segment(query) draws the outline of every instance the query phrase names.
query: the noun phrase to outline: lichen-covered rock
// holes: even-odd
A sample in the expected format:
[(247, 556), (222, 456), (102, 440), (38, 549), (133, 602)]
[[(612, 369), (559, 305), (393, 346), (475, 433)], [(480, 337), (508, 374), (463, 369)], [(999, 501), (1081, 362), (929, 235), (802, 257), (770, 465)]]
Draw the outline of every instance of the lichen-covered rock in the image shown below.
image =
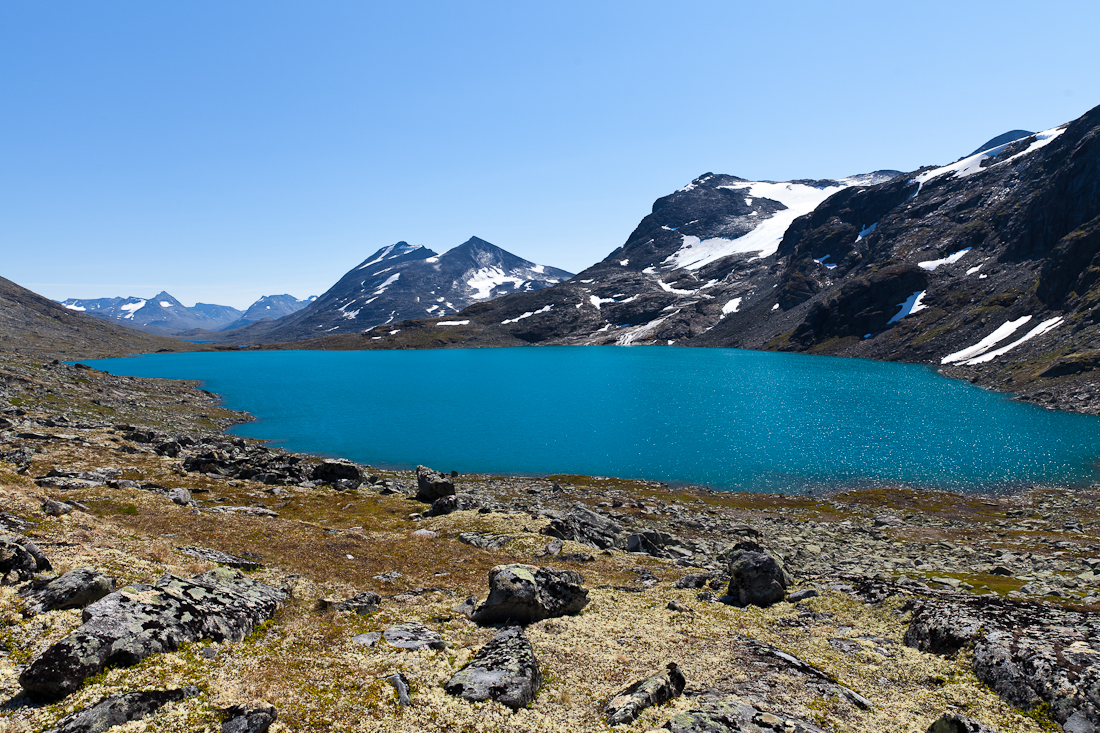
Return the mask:
[(94, 568), (84, 567), (47, 581), (35, 581), (20, 590), (18, 594), (26, 600), (25, 615), (34, 615), (52, 610), (75, 608), (83, 607), (104, 597), (115, 590), (116, 579)]
[(442, 496), (433, 501), (430, 508), (423, 515), (429, 517), (446, 515), (458, 511), (478, 509), (481, 505), (475, 496), (465, 493), (458, 493), (450, 495)]
[(588, 590), (582, 587), (583, 579), (579, 572), (519, 564), (495, 566), (489, 573), (490, 590), (487, 599), (473, 613), (472, 620), (479, 624), (512, 623), (523, 625), (554, 617), (577, 614), (588, 604)]
[(175, 549), (185, 554), (213, 563), (243, 570), (256, 570), (264, 566), (255, 560), (241, 557), (213, 549), (195, 546), (179, 546)]
[(729, 562), (729, 570), (730, 580), (727, 595), (731, 602), (741, 606), (753, 605), (766, 607), (784, 599), (786, 589), (792, 582), (789, 574), (777, 560), (765, 552), (752, 550), (739, 550), (732, 555)]
[(362, 472), (357, 465), (347, 461), (328, 460), (316, 465), (311, 472), (311, 480), (318, 483), (333, 484), (339, 481), (350, 481), (355, 482), (357, 487), (363, 480)]
[(917, 612), (907, 629), (903, 638), (904, 643), (908, 646), (924, 651), (937, 654), (953, 654), (976, 640), (982, 631), (984, 620), (967, 607), (954, 605), (943, 605), (924, 613)]
[(30, 580), (37, 571), (47, 571), (53, 568), (42, 552), (31, 542), (24, 537), (5, 534), (0, 534), (0, 584), (10, 584)]
[(433, 649), (438, 650), (443, 649), (447, 646), (439, 633), (428, 628), (418, 623), (411, 622), (392, 626), (383, 631), (383, 637), (388, 644), (399, 648), (411, 650), (424, 649)]
[(606, 703), (603, 711), (608, 724), (612, 726), (630, 723), (637, 719), (644, 709), (653, 705), (660, 705), (683, 693), (686, 682), (684, 675), (675, 663), (670, 663), (665, 671), (636, 682), (617, 694)]
[(105, 698), (91, 707), (83, 709), (65, 717), (53, 728), (49, 729), (43, 733), (100, 733), (116, 726), (146, 717), (166, 704), (197, 696), (200, 692), (197, 687), (187, 686), (179, 689), (160, 691), (141, 691), (115, 695)]
[(277, 712), (274, 706), (264, 702), (258, 702), (245, 705), (235, 705), (226, 709), (223, 713), (225, 719), (221, 727), (221, 733), (266, 733), (277, 718)]
[(260, 623), (273, 615), (286, 596), (283, 591), (247, 578), (237, 571), (218, 568), (186, 580), (167, 574), (154, 585), (140, 584), (126, 587), (112, 593), (84, 609), (82, 627), (50, 647), (21, 673), (18, 681), (30, 696), (45, 699), (58, 699), (76, 690), (85, 679), (111, 665), (132, 665), (155, 653), (175, 650), (180, 643), (209, 639), (216, 641), (241, 641)]
[(58, 517), (66, 515), (72, 512), (74, 508), (72, 505), (51, 499), (48, 499), (43, 502), (42, 507), (43, 512), (51, 516)]
[(494, 700), (513, 709), (524, 707), (532, 702), (542, 682), (542, 674), (532, 647), (521, 628), (510, 628), (497, 635), (478, 651), (472, 661), (456, 673), (445, 685), (445, 692), (473, 702)]
[(963, 714), (951, 712), (946, 712), (929, 726), (926, 733), (999, 733), (996, 729), (991, 728), (971, 719)]
[(624, 540), (621, 527), (610, 519), (587, 507), (577, 506), (562, 516), (552, 519), (549, 525), (542, 530), (542, 534), (564, 540), (570, 540), (601, 549), (607, 549), (623, 546)]
[(323, 611), (331, 608), (336, 611), (351, 611), (361, 615), (373, 613), (378, 610), (382, 599), (380, 595), (372, 591), (365, 591), (345, 600), (335, 601), (328, 599), (320, 599), (317, 604), (318, 609)]
[(674, 715), (663, 727), (673, 733), (825, 733), (821, 728), (801, 719), (782, 717), (759, 709), (745, 701), (735, 697), (706, 701), (691, 709)]
[(445, 496), (455, 495), (455, 488), (453, 482), (442, 473), (424, 466), (417, 466), (416, 470), (417, 482), (417, 492), (415, 498), (419, 501), (431, 503)]

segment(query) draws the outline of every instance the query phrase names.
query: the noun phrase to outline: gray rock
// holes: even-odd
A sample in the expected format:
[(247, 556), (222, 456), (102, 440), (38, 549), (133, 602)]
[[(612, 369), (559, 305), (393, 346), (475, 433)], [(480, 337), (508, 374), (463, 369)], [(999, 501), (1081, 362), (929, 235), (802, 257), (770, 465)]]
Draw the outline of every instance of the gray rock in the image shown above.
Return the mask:
[(453, 482), (442, 473), (423, 466), (417, 466), (416, 470), (417, 480), (417, 492), (415, 498), (421, 502), (431, 503), (445, 496), (455, 495), (455, 488)]
[(221, 727), (221, 733), (266, 733), (277, 718), (277, 712), (275, 706), (262, 702), (245, 705), (237, 705), (226, 709), (223, 713), (224, 721)]
[(181, 506), (186, 506), (190, 504), (192, 500), (192, 495), (186, 488), (173, 488), (168, 490), (166, 496), (174, 503)]
[(806, 588), (808, 589), (803, 589), (790, 593), (787, 598), (788, 602), (794, 604), (813, 597), (817, 597), (819, 594), (817, 590), (812, 588)]
[(563, 540), (570, 540), (601, 549), (622, 547), (625, 541), (620, 526), (610, 519), (595, 511), (586, 507), (578, 506), (562, 516), (551, 520), (550, 524), (542, 530), (543, 534)]
[(385, 677), (386, 681), (392, 685), (398, 697), (398, 704), (402, 706), (411, 706), (410, 693), (410, 687), (407, 679), (402, 673), (396, 673)]
[(408, 650), (427, 649), (441, 650), (445, 648), (446, 644), (439, 633), (428, 628), (418, 623), (412, 622), (388, 627), (383, 633), (384, 640), (392, 646)]
[(243, 570), (255, 570), (263, 567), (262, 563), (213, 549), (195, 546), (181, 546), (176, 548), (179, 552), (213, 563)]
[(26, 538), (7, 534), (0, 534), (0, 584), (8, 584), (30, 580), (37, 571), (51, 570), (52, 566), (38, 548)]
[(497, 635), (478, 651), (473, 660), (451, 678), (445, 685), (445, 692), (473, 702), (478, 702), (492, 699), (513, 709), (524, 707), (531, 703), (542, 683), (542, 674), (533, 650), (522, 629), (510, 628)]
[(476, 497), (467, 493), (458, 493), (454, 494), (442, 496), (432, 501), (431, 507), (424, 513), (425, 516), (430, 517), (447, 515), (456, 511), (473, 510), (480, 508), (480, 504)]
[(210, 511), (240, 515), (265, 517), (277, 517), (280, 515), (273, 510), (262, 507), (248, 506), (220, 506), (216, 507), (212, 507)]
[(71, 505), (51, 499), (46, 499), (42, 505), (42, 510), (48, 515), (58, 517), (71, 513), (75, 507)]
[(690, 710), (675, 714), (663, 727), (673, 733), (776, 733), (780, 731), (784, 733), (825, 733), (823, 729), (801, 719), (782, 717), (759, 709), (739, 698), (731, 697), (722, 699), (707, 701)]
[(524, 625), (553, 617), (577, 614), (588, 602), (588, 590), (582, 587), (583, 579), (578, 572), (519, 564), (495, 566), (489, 573), (489, 593), (487, 599), (477, 608), (472, 617), (475, 622), (482, 625), (509, 622)]
[(929, 726), (926, 733), (999, 733), (996, 729), (991, 728), (971, 719), (963, 714), (951, 712), (946, 712)]
[(344, 612), (349, 611), (364, 615), (378, 611), (382, 598), (379, 594), (372, 591), (364, 591), (347, 600), (337, 601), (331, 601), (324, 599), (318, 600), (318, 605), (321, 610), (331, 607), (336, 611)]
[(682, 694), (686, 683), (685, 677), (675, 663), (669, 663), (666, 671), (636, 682), (617, 694), (605, 704), (603, 712), (609, 725), (613, 726), (630, 723), (637, 719), (644, 709), (653, 705), (660, 705)]
[(199, 695), (200, 691), (195, 686), (187, 686), (179, 689), (162, 691), (140, 691), (116, 695), (105, 698), (91, 707), (83, 709), (67, 716), (60, 721), (57, 726), (43, 733), (99, 733), (130, 721), (142, 719), (166, 704)]
[(471, 532), (464, 532), (459, 534), (458, 538), (460, 542), (485, 550), (498, 550), (502, 548), (509, 542), (516, 539), (517, 535), (487, 533)]
[(975, 641), (983, 630), (984, 618), (964, 606), (945, 605), (926, 612), (917, 611), (902, 640), (906, 645), (920, 650), (937, 654), (952, 654)]
[(374, 647), (382, 638), (382, 632), (369, 632), (367, 633), (359, 634), (352, 637), (353, 644), (370, 647)]
[(557, 556), (561, 554), (563, 547), (563, 541), (560, 539), (556, 539), (547, 544), (537, 552), (535, 556), (539, 558), (546, 557)]
[(629, 552), (635, 552), (644, 553), (655, 557), (668, 558), (680, 557), (681, 553), (672, 552), (669, 548), (678, 547), (683, 540), (673, 535), (655, 530), (644, 530), (640, 532), (629, 534), (625, 541), (625, 549)]
[(424, 539), (437, 539), (439, 536), (438, 532), (426, 529), (419, 529), (412, 532), (412, 536), (417, 538)]
[(35, 581), (18, 591), (27, 603), (24, 615), (34, 615), (52, 610), (79, 608), (99, 600), (115, 590), (116, 579), (94, 568), (84, 567), (48, 581)]
[(327, 460), (315, 466), (312, 471), (310, 477), (313, 482), (320, 484), (334, 484), (339, 481), (352, 481), (357, 485), (363, 481), (362, 472), (358, 466), (348, 461)]
[(730, 582), (726, 596), (737, 605), (744, 606), (753, 605), (765, 607), (784, 599), (786, 587), (792, 582), (790, 576), (779, 562), (764, 551), (740, 550), (731, 557), (729, 565)]
[(260, 623), (272, 617), (286, 596), (283, 591), (249, 579), (236, 571), (218, 568), (188, 579), (165, 575), (152, 586), (144, 584), (128, 586), (110, 594), (84, 609), (82, 626), (50, 647), (20, 674), (19, 682), (29, 696), (50, 700), (59, 699), (76, 690), (84, 680), (111, 665), (132, 665), (155, 653), (175, 650), (180, 643), (209, 639), (216, 641), (241, 641)]

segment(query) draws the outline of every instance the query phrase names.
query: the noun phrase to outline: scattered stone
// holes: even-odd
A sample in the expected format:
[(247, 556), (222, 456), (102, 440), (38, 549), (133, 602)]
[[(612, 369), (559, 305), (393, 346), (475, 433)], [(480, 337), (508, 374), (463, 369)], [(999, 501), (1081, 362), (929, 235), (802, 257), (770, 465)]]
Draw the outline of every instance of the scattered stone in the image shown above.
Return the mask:
[(691, 609), (683, 604), (675, 600), (673, 600), (668, 603), (667, 608), (672, 611), (682, 613), (687, 612), (691, 612)]
[(752, 605), (766, 607), (784, 599), (786, 587), (792, 583), (791, 577), (779, 562), (765, 552), (746, 549), (737, 552), (730, 558), (729, 567), (730, 579), (727, 596), (733, 604), (744, 606)]
[(539, 558), (556, 556), (560, 555), (563, 548), (563, 541), (560, 539), (556, 539), (547, 544), (536, 553), (535, 557)]
[(905, 526), (905, 522), (894, 515), (884, 514), (874, 517), (873, 522), (873, 527), (892, 527)]
[(582, 587), (583, 579), (579, 572), (518, 564), (495, 566), (489, 573), (489, 596), (473, 613), (472, 620), (481, 625), (509, 622), (524, 625), (553, 617), (578, 614), (588, 602), (588, 590)]
[(273, 510), (262, 507), (250, 506), (220, 506), (216, 507), (212, 507), (210, 511), (240, 515), (264, 517), (277, 517), (280, 515)]
[(998, 731), (975, 721), (962, 714), (953, 712), (945, 712), (927, 728), (927, 733), (998, 733)]
[(392, 646), (408, 650), (427, 649), (441, 650), (445, 648), (446, 644), (438, 632), (431, 630), (419, 623), (411, 622), (392, 626), (383, 631), (383, 639)]
[(334, 484), (340, 481), (352, 481), (358, 486), (363, 480), (363, 475), (358, 466), (348, 461), (326, 460), (314, 467), (310, 475), (310, 479), (317, 484)]
[(402, 673), (398, 672), (386, 677), (385, 680), (393, 686), (398, 696), (398, 704), (406, 707), (411, 705), (410, 694), (410, 686), (408, 681)]
[(382, 638), (382, 632), (369, 632), (367, 633), (359, 634), (352, 637), (353, 644), (374, 647)]
[(7, 534), (0, 534), (0, 586), (30, 580), (37, 571), (47, 571), (52, 570), (52, 566), (39, 549), (26, 538)]
[(457, 493), (455, 494), (442, 496), (432, 501), (431, 506), (424, 514), (424, 516), (430, 517), (447, 515), (456, 511), (475, 510), (480, 508), (480, 503), (473, 495), (466, 493)]
[(260, 623), (272, 617), (286, 596), (283, 591), (249, 579), (236, 571), (217, 568), (188, 580), (165, 574), (155, 585), (132, 585), (113, 592), (83, 610), (83, 626), (50, 647), (20, 674), (19, 683), (30, 696), (49, 700), (59, 699), (76, 690), (85, 679), (114, 664), (130, 666), (155, 653), (175, 650), (181, 642), (202, 639), (240, 641)]
[(266, 733), (277, 718), (277, 712), (274, 706), (265, 702), (257, 702), (249, 704), (232, 706), (223, 711), (224, 722), (221, 727), (221, 733)]
[(31, 616), (48, 611), (84, 607), (104, 597), (115, 590), (116, 579), (94, 568), (86, 567), (65, 574), (51, 580), (33, 581), (19, 591), (19, 595), (25, 599), (28, 604), (23, 615)]
[(603, 710), (608, 725), (613, 726), (630, 723), (637, 719), (643, 710), (648, 707), (662, 704), (682, 694), (686, 683), (685, 677), (675, 663), (669, 663), (666, 671), (636, 682), (617, 694), (606, 703)]
[(550, 524), (542, 530), (543, 534), (563, 540), (569, 540), (601, 549), (621, 548), (624, 544), (621, 527), (612, 520), (593, 510), (579, 505), (562, 516), (551, 520)]
[(472, 661), (456, 673), (445, 685), (445, 692), (473, 702), (478, 702), (492, 699), (515, 710), (525, 706), (532, 702), (542, 682), (542, 674), (533, 650), (521, 628), (510, 628), (497, 635), (478, 651)]
[(139, 720), (151, 714), (166, 704), (197, 696), (201, 693), (198, 688), (193, 686), (187, 686), (179, 689), (162, 691), (145, 691), (133, 692), (106, 697), (94, 705), (69, 715), (60, 720), (57, 726), (43, 733), (98, 733), (134, 720)]
[(261, 563), (254, 560), (241, 557), (213, 549), (194, 546), (181, 546), (174, 549), (184, 554), (217, 564), (243, 570), (254, 570), (264, 567)]
[(517, 538), (517, 535), (471, 532), (465, 532), (459, 534), (458, 538), (460, 542), (480, 549), (489, 550), (500, 550), (509, 542)]
[(478, 600), (476, 596), (470, 595), (460, 604), (453, 607), (452, 610), (468, 618), (471, 618), (478, 604)]
[(377, 580), (381, 582), (391, 582), (401, 577), (402, 577), (402, 573), (395, 571), (388, 572), (373, 576)]
[(712, 573), (701, 573), (699, 574), (688, 574), (676, 580), (673, 584), (673, 588), (684, 589), (699, 589), (705, 587), (707, 583), (712, 577)]
[(191, 504), (192, 500), (192, 494), (185, 488), (178, 487), (176, 488), (172, 488), (167, 491), (166, 496), (175, 504), (182, 506), (187, 506)]
[(689, 557), (692, 553), (681, 546), (682, 540), (674, 535), (656, 530), (644, 530), (628, 535), (625, 541), (625, 549), (629, 552), (644, 553), (655, 557), (666, 558)]
[(413, 532), (411, 536), (424, 539), (436, 539), (439, 537), (439, 533), (431, 530), (423, 529), (418, 529)]
[(419, 501), (431, 503), (442, 497), (455, 495), (455, 488), (453, 482), (442, 473), (423, 466), (417, 466), (416, 470), (417, 482), (417, 492), (415, 498)]
[(75, 508), (71, 505), (51, 499), (47, 499), (42, 505), (43, 512), (51, 516), (57, 517), (69, 514)]
[(361, 615), (366, 615), (378, 611), (382, 599), (380, 595), (372, 591), (364, 591), (347, 600), (335, 601), (327, 599), (319, 599), (317, 603), (318, 610), (323, 611), (331, 608), (336, 611), (341, 612), (351, 611)]
[(798, 603), (812, 597), (817, 597), (819, 594), (817, 590), (812, 588), (803, 589), (790, 593), (787, 598), (788, 602), (794, 604)]

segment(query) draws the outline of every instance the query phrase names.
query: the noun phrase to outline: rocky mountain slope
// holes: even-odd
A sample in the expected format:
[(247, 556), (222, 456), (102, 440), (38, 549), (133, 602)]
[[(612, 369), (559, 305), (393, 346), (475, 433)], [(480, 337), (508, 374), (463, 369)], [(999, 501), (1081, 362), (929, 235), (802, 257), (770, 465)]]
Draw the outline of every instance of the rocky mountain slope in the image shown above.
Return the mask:
[[(897, 175), (890, 171), (837, 181), (748, 182), (732, 176), (707, 174), (657, 202), (620, 249), (569, 281), (535, 293), (523, 293), (472, 306), (445, 323), (430, 320), (403, 324), (398, 334), (372, 334), (373, 346), (564, 344), (666, 344), (796, 351), (926, 363), (996, 388), (1027, 392), (1033, 399), (1100, 410), (1100, 393), (1091, 372), (1100, 362), (1100, 114), (1100, 107), (1066, 125), (989, 148), (948, 165)], [(371, 347), (363, 338), (357, 345), (346, 339), (341, 348)]]
[(52, 358), (63, 356), (93, 358), (168, 350), (190, 350), (192, 346), (178, 340), (154, 335), (112, 324), (69, 309), (0, 277), (0, 351)]
[(508, 294), (537, 291), (568, 279), (572, 274), (563, 270), (529, 262), (475, 236), (466, 242), (440, 255), (427, 248), (402, 242), (380, 249), (345, 275), (330, 289), (302, 310), (263, 329), (252, 328), (241, 334), (226, 334), (227, 339), (255, 343), (268, 343), (309, 339), (329, 334), (361, 333), (373, 327), (412, 318), (453, 314), (473, 303), (482, 302)]
[(266, 319), (276, 320), (299, 311), (317, 299), (317, 295), (304, 299), (300, 299), (288, 294), (277, 295), (263, 296), (255, 302), (236, 320), (224, 326), (220, 330), (225, 331), (239, 328)]

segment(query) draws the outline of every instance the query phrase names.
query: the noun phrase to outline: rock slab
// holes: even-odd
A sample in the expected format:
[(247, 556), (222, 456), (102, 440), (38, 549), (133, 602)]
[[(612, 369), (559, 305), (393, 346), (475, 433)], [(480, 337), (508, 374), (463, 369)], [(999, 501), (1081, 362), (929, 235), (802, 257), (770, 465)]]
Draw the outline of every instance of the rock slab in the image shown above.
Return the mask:
[(116, 582), (115, 578), (93, 568), (85, 567), (73, 571), (48, 581), (34, 581), (20, 590), (19, 594), (27, 603), (24, 615), (34, 615), (54, 610), (84, 607), (104, 597), (115, 590)]
[(249, 579), (236, 571), (218, 568), (186, 580), (167, 574), (154, 585), (140, 584), (125, 587), (84, 608), (82, 627), (50, 647), (20, 674), (19, 682), (29, 696), (49, 700), (59, 699), (78, 689), (84, 680), (111, 665), (132, 665), (155, 653), (175, 650), (180, 643), (209, 639), (216, 641), (241, 641), (261, 622), (272, 617), (286, 596), (283, 591)]
[(266, 733), (277, 718), (277, 712), (275, 706), (261, 702), (244, 705), (234, 705), (223, 712), (225, 719), (221, 727), (221, 733)]
[(524, 625), (550, 618), (579, 613), (588, 602), (588, 590), (582, 587), (583, 579), (579, 572), (519, 564), (495, 566), (489, 573), (489, 596), (472, 614), (471, 619), (481, 625), (507, 622)]
[(92, 706), (68, 715), (60, 721), (57, 726), (43, 733), (99, 733), (128, 722), (146, 717), (166, 704), (199, 695), (200, 691), (195, 686), (187, 686), (179, 689), (162, 691), (141, 691), (109, 696)]
[(455, 487), (450, 478), (439, 472), (424, 466), (417, 466), (416, 470), (417, 482), (417, 492), (415, 498), (422, 502), (431, 503), (445, 496), (451, 496), (455, 494)]
[(682, 672), (675, 663), (670, 663), (665, 671), (636, 682), (617, 694), (604, 705), (604, 712), (608, 725), (612, 726), (630, 723), (637, 719), (644, 709), (653, 705), (660, 705), (682, 694), (687, 681)]
[(663, 727), (673, 733), (825, 733), (823, 729), (801, 719), (782, 717), (759, 709), (745, 701), (735, 697), (705, 701), (690, 710), (675, 714)]
[(472, 702), (494, 700), (515, 710), (531, 703), (542, 683), (542, 674), (532, 647), (521, 628), (510, 628), (500, 633), (479, 650), (471, 662), (453, 676), (444, 687), (446, 692)]

